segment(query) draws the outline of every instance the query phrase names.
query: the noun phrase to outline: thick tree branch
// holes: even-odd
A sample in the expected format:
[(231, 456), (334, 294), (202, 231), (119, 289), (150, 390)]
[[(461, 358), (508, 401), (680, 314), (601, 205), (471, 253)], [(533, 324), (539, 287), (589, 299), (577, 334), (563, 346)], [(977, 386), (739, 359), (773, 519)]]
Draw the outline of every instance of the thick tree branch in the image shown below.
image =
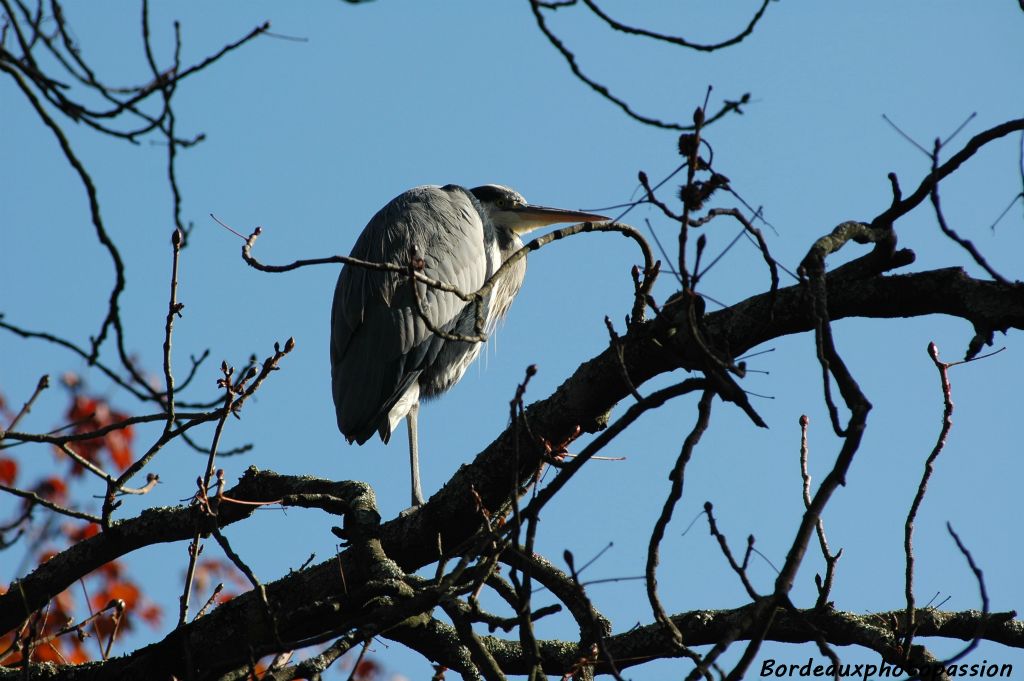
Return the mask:
[[(44, 606), (48, 600), (96, 568), (145, 546), (161, 543), (190, 540), (197, 529), (207, 532), (213, 527), (207, 525), (208, 518), (196, 507), (177, 507), (146, 510), (136, 518), (112, 523), (110, 529), (72, 546), (41, 565), (23, 579), (15, 581), (0, 598), (0, 632), (7, 632), (20, 624), (28, 614)], [(366, 486), (361, 483), (335, 482), (303, 477), (280, 476), (250, 468), (236, 486), (225, 492), (225, 496), (243, 501), (272, 502), (297, 494), (302, 501), (308, 500), (308, 495), (320, 494), (342, 499), (352, 498), (365, 493)], [(257, 505), (221, 503), (216, 521), (219, 528), (249, 517), (256, 509)], [(299, 502), (294, 505), (311, 505)]]
[[(551, 441), (562, 441), (579, 425), (591, 432), (602, 426), (610, 409), (631, 391), (622, 377), (621, 360), (636, 384), (679, 367), (699, 367), (703, 352), (689, 340), (686, 316), (667, 305), (658, 319), (633, 328), (622, 340), (622, 360), (612, 348), (585, 363), (550, 397), (530, 406), (526, 413), (534, 433)], [(542, 461), (542, 447), (521, 447), (518, 457), (520, 469), (515, 472), (514, 429), (510, 427), (471, 463), (465, 466), (421, 509), (380, 526), (381, 550), (407, 573), (437, 560), (438, 534), (444, 547), (459, 547), (481, 528), (477, 500), (489, 509), (500, 509), (509, 499), (515, 480), (529, 480)], [(827, 275), (829, 319), (861, 316), (886, 318), (940, 314), (954, 315), (991, 329), (1024, 328), (1024, 285), (1006, 285), (974, 279), (954, 268), (907, 275), (884, 276), (832, 286)], [(191, 539), (202, 516), (191, 508), (149, 510), (137, 518), (113, 524), (110, 530), (66, 550), (17, 583), (0, 598), (0, 631), (9, 631), (80, 576), (113, 559), (150, 544)], [(343, 594), (337, 571), (343, 569), (350, 591), (365, 570), (349, 550), (339, 557), (266, 585), (271, 603), (301, 603), (305, 606), (278, 624), (285, 640), (306, 640), (316, 634), (337, 639), (338, 600)], [(768, 292), (704, 317), (704, 332), (709, 339), (730, 338), (730, 352), (738, 355), (770, 339), (811, 329), (814, 324), (802, 285), (780, 289), (773, 298)], [(170, 665), (179, 658), (180, 638), (218, 641), (216, 658), (194, 657), (201, 670), (220, 668), (228, 652), (271, 645), (269, 629), (261, 633), (224, 623), (231, 621), (266, 623), (261, 600), (247, 593), (168, 637), (129, 656), (133, 665)], [(360, 483), (339, 483), (250, 472), (227, 496), (244, 500), (274, 501), (288, 494), (329, 494), (335, 497), (366, 493)], [(249, 516), (254, 507), (224, 503), (217, 521), (221, 527)], [(987, 630), (985, 635), (1019, 642), (1019, 630)], [(926, 637), (923, 621), (930, 615), (922, 612), (917, 635)]]
[[(854, 645), (880, 653), (883, 659), (897, 646), (899, 634), (888, 625), (906, 615), (904, 610), (862, 614), (825, 609), (819, 610), (778, 611), (765, 635), (766, 640), (788, 643), (813, 643), (819, 632), (835, 645), (845, 646)], [(33, 680), (60, 679), (64, 681), (123, 679), (126, 672), (164, 674), (180, 669), (180, 658), (174, 658), (175, 646), (181, 642), (173, 636), (127, 657), (73, 667), (45, 664), (33, 666)], [(983, 618), (978, 611), (951, 612), (923, 609), (916, 612), (919, 636), (971, 640), (983, 621), (986, 640), (1024, 649), (1024, 622), (1013, 619), (1015, 613), (995, 613)], [(386, 636), (423, 653), (427, 658), (456, 670), (464, 669), (469, 662), (468, 652), (460, 643), (454, 627), (435, 620), (420, 625), (406, 624), (389, 630)], [(606, 645), (621, 669), (679, 655), (668, 628), (656, 623), (634, 628), (606, 639)], [(739, 625), (742, 639), (752, 635), (748, 625), (750, 610), (748, 606), (731, 610), (705, 610), (673, 615), (672, 620), (690, 645), (711, 645)], [(480, 642), (506, 674), (523, 674), (529, 672), (529, 659), (518, 642), (491, 636), (479, 636)], [(544, 671), (550, 674), (563, 674), (572, 670), (579, 657), (577, 643), (550, 639), (538, 641)], [(212, 637), (205, 640), (204, 647), (216, 649), (230, 632), (223, 628), (205, 630)], [(423, 606), (414, 598), (399, 608), (393, 605), (381, 606), (381, 612), (390, 607), (392, 614)], [(0, 671), (0, 681), (20, 679), (21, 670)], [(604, 661), (598, 660), (594, 672), (609, 673), (609, 669)], [(232, 620), (252, 625), (252, 619)], [(161, 647), (165, 649), (163, 656), (157, 657)], [(208, 672), (197, 678), (210, 678)], [(216, 613), (203, 619), (213, 620)], [(144, 660), (152, 666), (139, 665)]]

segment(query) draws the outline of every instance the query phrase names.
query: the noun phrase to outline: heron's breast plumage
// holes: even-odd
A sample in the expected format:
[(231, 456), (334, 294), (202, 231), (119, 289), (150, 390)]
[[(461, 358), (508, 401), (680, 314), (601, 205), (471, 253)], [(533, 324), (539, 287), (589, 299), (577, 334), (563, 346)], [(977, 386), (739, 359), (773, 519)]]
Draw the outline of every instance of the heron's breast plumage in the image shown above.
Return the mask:
[[(424, 372), (420, 378), (423, 396), (429, 398), (445, 392), (460, 380), (483, 348), (483, 343), (451, 340), (446, 339), (436, 359)], [(525, 259), (508, 270), (495, 282), (491, 292), (481, 303), (484, 322), (483, 333), (488, 336), (494, 331), (498, 321), (505, 315), (522, 281), (521, 271), (525, 271)], [(481, 220), (483, 253), (482, 262), (486, 265), (484, 281), (470, 288), (462, 288), (463, 293), (478, 290), (499, 268), (505, 259), (496, 230), (486, 217), (477, 213)], [(465, 336), (478, 336), (476, 303), (459, 302), (463, 304), (449, 333)]]

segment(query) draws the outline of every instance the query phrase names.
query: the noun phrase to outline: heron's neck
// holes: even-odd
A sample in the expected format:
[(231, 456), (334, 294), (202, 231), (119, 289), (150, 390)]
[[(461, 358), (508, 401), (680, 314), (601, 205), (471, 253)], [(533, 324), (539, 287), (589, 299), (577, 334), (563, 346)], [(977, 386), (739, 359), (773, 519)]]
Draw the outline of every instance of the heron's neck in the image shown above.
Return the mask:
[(503, 262), (514, 253), (523, 247), (523, 243), (519, 236), (511, 230), (500, 226), (495, 226), (495, 234)]

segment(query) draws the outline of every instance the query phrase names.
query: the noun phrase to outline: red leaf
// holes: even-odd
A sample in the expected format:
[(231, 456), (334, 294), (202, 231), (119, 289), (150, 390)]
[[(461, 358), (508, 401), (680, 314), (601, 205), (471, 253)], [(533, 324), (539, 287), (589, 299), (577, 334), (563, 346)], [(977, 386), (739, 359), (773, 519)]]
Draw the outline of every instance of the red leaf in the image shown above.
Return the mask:
[(69, 664), (74, 665), (82, 664), (92, 660), (85, 648), (76, 639), (72, 639), (74, 644), (72, 650), (63, 655)]
[(115, 431), (107, 435), (106, 440), (107, 447), (111, 455), (111, 459), (120, 472), (124, 471), (132, 464), (133, 460), (130, 444), (130, 433), (123, 431)]
[[(132, 582), (113, 582), (107, 590), (107, 602), (114, 600), (120, 600), (125, 603), (126, 609), (130, 610), (134, 608), (139, 599), (140, 591)], [(104, 607), (107, 603), (105, 602), (98, 607)]]
[(0, 457), (0, 483), (7, 485), (13, 485), (17, 475), (17, 463), (12, 459), (4, 457)]
[[(62, 592), (52, 599), (50, 605), (50, 618), (51, 626), (59, 627), (74, 615), (75, 607), (74, 596), (67, 590)], [(44, 559), (49, 560), (50, 555)]]
[(251, 585), (246, 578), (233, 563), (217, 558), (203, 558), (198, 561), (195, 573), (195, 584), (197, 589), (202, 590), (212, 589), (213, 584), (217, 582), (224, 582), (233, 584), (241, 591), (247, 590)]
[(60, 503), (66, 500), (67, 494), (67, 484), (61, 479), (55, 476), (46, 479), (37, 484), (34, 490), (38, 495), (48, 500)]
[(379, 665), (373, 659), (363, 659), (357, 666), (353, 678), (359, 681), (371, 681), (377, 677), (381, 670)]
[(65, 656), (63, 641), (60, 639), (56, 639), (46, 644), (32, 650), (31, 657), (33, 662), (41, 662), (62, 663)]
[(162, 610), (160, 606), (155, 604), (150, 603), (141, 609), (137, 614), (151, 626), (156, 627), (160, 625), (162, 618)]
[[(105, 588), (92, 593), (90, 600), (91, 607), (94, 612), (105, 609), (108, 605), (112, 605), (117, 599), (125, 603), (125, 611), (131, 610), (139, 599), (139, 589), (129, 582), (111, 582)], [(103, 617), (110, 617), (113, 611), (108, 611)]]
[[(68, 419), (74, 423), (94, 420), (97, 409), (97, 401), (77, 394), (73, 399), (72, 404), (67, 415)], [(77, 425), (76, 430), (86, 424), (82, 423)]]
[(94, 573), (107, 581), (115, 581), (120, 580), (123, 571), (121, 561), (115, 560), (107, 563), (99, 567)]
[(83, 525), (75, 525), (71, 523), (67, 523), (62, 526), (62, 531), (69, 540), (76, 543), (91, 538), (99, 533), (99, 525), (95, 523), (87, 523)]
[[(132, 444), (134, 434), (132, 426), (125, 426), (103, 436), (77, 441), (71, 445), (77, 454), (87, 460), (103, 467), (99, 459), (100, 453), (105, 449), (114, 465), (120, 472), (125, 470), (133, 463)], [(78, 435), (88, 434), (128, 419), (129, 415), (112, 409), (106, 401), (100, 398), (91, 398), (81, 394), (75, 394), (66, 417), (73, 423), (72, 433)], [(83, 471), (81, 466), (74, 465), (71, 473), (76, 476), (81, 475)]]

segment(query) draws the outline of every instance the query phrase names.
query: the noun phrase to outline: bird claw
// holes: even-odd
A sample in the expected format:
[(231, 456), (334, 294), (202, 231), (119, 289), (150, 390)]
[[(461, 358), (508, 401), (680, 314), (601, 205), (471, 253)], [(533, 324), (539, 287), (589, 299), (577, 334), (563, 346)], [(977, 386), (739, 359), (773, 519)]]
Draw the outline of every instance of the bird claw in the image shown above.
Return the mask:
[(416, 512), (420, 510), (421, 505), (413, 505), (401, 511), (398, 515), (399, 518), (405, 518), (411, 516)]

